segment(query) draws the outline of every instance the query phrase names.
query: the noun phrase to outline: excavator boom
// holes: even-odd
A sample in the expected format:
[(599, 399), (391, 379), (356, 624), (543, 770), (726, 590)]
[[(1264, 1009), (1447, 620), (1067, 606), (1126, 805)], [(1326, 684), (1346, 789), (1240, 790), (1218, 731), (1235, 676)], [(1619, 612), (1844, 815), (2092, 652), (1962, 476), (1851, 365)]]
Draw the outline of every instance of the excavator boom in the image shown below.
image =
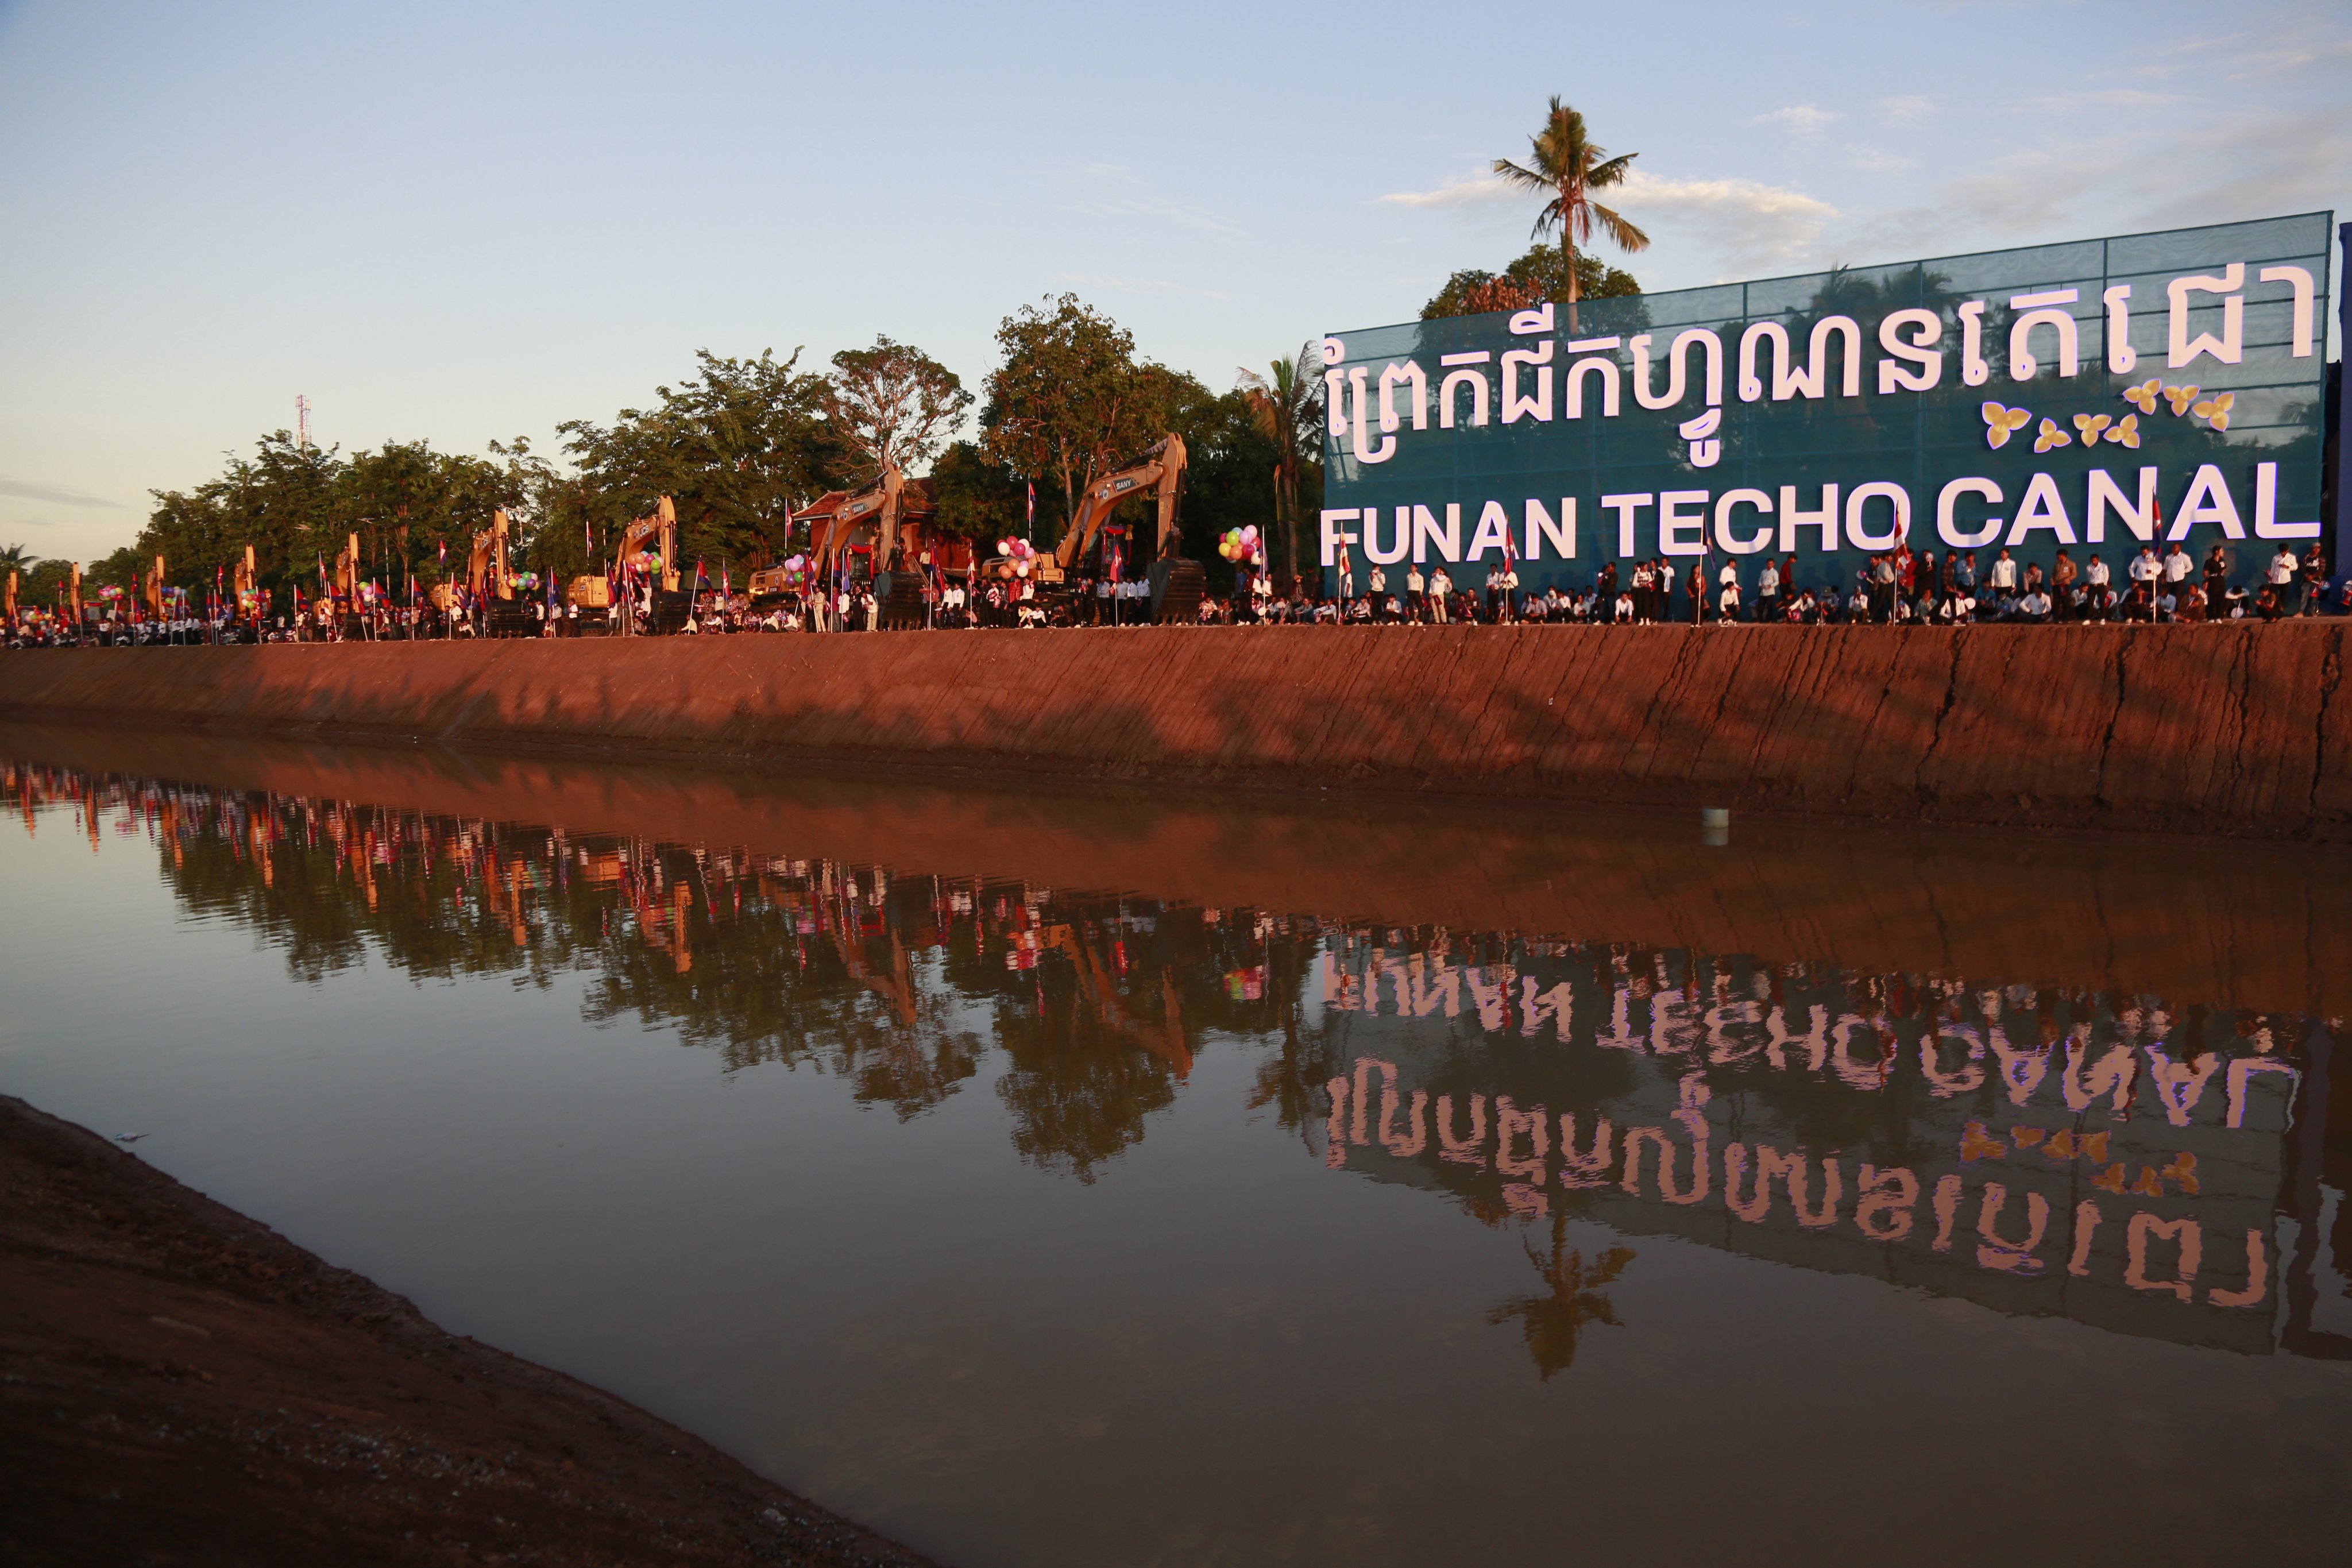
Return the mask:
[(1149, 451), (1143, 461), (1094, 481), (1083, 494), (1077, 512), (1055, 554), (1065, 574), (1085, 554), (1104, 521), (1122, 500), (1148, 491), (1157, 494), (1157, 553), (1164, 557), (1176, 535), (1178, 507), (1189, 458), (1181, 437), (1171, 432)]

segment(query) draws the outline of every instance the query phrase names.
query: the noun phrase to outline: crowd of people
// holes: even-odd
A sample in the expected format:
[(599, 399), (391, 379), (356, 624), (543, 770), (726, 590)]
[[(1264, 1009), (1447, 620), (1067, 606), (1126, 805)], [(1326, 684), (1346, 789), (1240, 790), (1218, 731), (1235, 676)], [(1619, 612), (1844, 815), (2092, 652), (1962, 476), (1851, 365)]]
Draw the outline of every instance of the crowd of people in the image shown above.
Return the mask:
[[(1483, 584), (1454, 578), (1445, 563), (1370, 567), (1360, 578), (1344, 557), (1331, 595), (1304, 576), (1282, 584), (1263, 569), (1244, 574), (1232, 595), (1202, 596), (1197, 621), (1215, 625), (1550, 623), (1625, 625), (1708, 622), (1802, 625), (2266, 621), (2326, 613), (2352, 614), (2352, 574), (2335, 584), (2319, 542), (2299, 555), (2284, 544), (2266, 559), (2252, 590), (2235, 582), (2227, 549), (2216, 543), (2200, 565), (2177, 541), (2161, 553), (2149, 543), (2114, 566), (2099, 552), (2077, 562), (2063, 548), (2051, 566), (2016, 561), (2007, 548), (1982, 563), (1976, 553), (1892, 551), (1870, 555), (1849, 579), (1801, 583), (1798, 559), (1704, 559), (1679, 570), (1664, 557), (1601, 566), (1588, 585), (1523, 590), (1514, 562), (1489, 566)], [(373, 596), (355, 605), (331, 598), (299, 603), (289, 615), (202, 613), (184, 604), (145, 616), (116, 599), (76, 627), (68, 617), (37, 609), (12, 614), (5, 630), (8, 647), (79, 645), (128, 646), (676, 634), (687, 636), (880, 629), (885, 609), (872, 584), (854, 584), (755, 599), (740, 592), (625, 593), (609, 607), (586, 608), (540, 596), (481, 603), (457, 593), (446, 605)], [(1089, 577), (1050, 587), (1027, 579), (945, 578), (925, 584), (920, 624), (931, 627), (1062, 627), (1143, 624), (1155, 618), (1147, 582)]]

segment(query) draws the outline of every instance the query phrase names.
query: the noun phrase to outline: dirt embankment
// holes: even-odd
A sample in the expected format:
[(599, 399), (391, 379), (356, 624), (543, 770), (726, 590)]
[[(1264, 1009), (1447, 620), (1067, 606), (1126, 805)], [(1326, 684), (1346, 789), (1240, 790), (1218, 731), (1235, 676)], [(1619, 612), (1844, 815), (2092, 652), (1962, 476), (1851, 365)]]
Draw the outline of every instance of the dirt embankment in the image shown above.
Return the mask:
[(1058, 776), (1644, 804), (1714, 805), (1818, 815), (2352, 840), (2352, 704), (2336, 701), (2347, 622), (2278, 625), (1933, 628), (1774, 627), (1135, 628), (1072, 634), (1001, 632), (37, 652), (8, 656), (0, 710), (25, 719), (676, 756), (792, 757)]
[(406, 1302), (186, 1188), (97, 1136), (0, 1096), (0, 1554), (10, 1564), (445, 1563), (919, 1565), (919, 1560), (768, 1483), (701, 1441), (595, 1389), (436, 1328)]

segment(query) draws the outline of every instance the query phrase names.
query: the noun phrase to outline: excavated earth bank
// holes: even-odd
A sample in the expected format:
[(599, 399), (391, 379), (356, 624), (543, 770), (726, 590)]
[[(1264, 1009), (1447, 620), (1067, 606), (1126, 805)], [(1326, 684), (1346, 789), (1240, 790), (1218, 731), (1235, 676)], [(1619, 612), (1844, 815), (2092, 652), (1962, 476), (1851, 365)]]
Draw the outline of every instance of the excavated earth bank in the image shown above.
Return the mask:
[(28, 652), (7, 657), (0, 712), (25, 720), (651, 755), (809, 760), (1278, 789), (1337, 788), (1594, 803), (1732, 806), (1804, 815), (2352, 840), (2352, 717), (2336, 699), (2347, 622), (2213, 626), (1918, 628), (1599, 627), (1134, 628), (1072, 633), (991, 632)]
[(700, 1440), (596, 1389), (436, 1328), (406, 1302), (194, 1192), (96, 1135), (0, 1096), (0, 1562), (17, 1565), (336, 1563), (772, 1564), (921, 1568), (920, 1560), (763, 1480)]

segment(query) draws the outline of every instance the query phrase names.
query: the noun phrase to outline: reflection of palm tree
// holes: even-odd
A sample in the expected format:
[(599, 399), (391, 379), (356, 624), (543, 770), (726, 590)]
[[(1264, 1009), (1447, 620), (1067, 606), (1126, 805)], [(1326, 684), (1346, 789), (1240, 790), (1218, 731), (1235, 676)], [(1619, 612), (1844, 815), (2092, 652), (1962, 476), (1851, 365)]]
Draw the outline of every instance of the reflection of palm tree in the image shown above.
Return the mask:
[(1564, 1216), (1555, 1216), (1549, 1259), (1528, 1247), (1528, 1258), (1548, 1287), (1548, 1294), (1516, 1297), (1488, 1310), (1486, 1322), (1497, 1326), (1519, 1319), (1526, 1345), (1544, 1381), (1572, 1364), (1582, 1328), (1592, 1321), (1622, 1327), (1610, 1299), (1600, 1289), (1616, 1280), (1636, 1254), (1629, 1247), (1612, 1247), (1599, 1255), (1588, 1268), (1580, 1252), (1564, 1247)]
[(1585, 118), (1554, 95), (1544, 128), (1531, 139), (1530, 167), (1497, 158), (1492, 171), (1507, 184), (1545, 195), (1549, 198), (1538, 216), (1535, 235), (1557, 226), (1567, 268), (1570, 326), (1575, 327), (1580, 288), (1576, 264), (1578, 245), (1589, 242), (1595, 229), (1630, 254), (1646, 249), (1650, 242), (1645, 233), (1615, 211), (1591, 199), (1595, 192), (1623, 184), (1636, 153), (1611, 157), (1588, 140)]

